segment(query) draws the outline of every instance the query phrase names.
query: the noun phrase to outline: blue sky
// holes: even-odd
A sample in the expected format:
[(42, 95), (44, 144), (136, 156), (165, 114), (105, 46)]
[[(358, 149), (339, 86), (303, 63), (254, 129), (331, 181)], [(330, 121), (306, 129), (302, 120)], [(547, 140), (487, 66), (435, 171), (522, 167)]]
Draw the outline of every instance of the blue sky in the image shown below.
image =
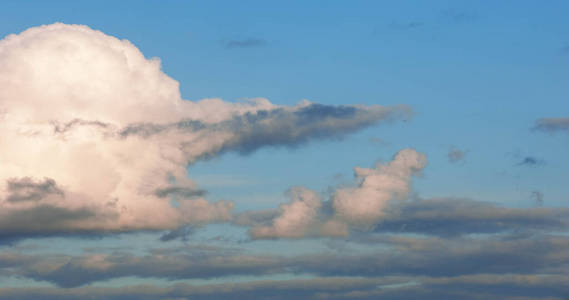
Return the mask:
[[(546, 289), (569, 281), (566, 255), (558, 262), (531, 258), (527, 265), (521, 261), (540, 244), (554, 255), (567, 251), (567, 190), (569, 125), (569, 1), (288, 1), (279, 3), (264, 1), (76, 1), (5, 1), (0, 8), (0, 36), (19, 35), (28, 28), (56, 23), (85, 25), (108, 36), (129, 40), (147, 59), (160, 58), (162, 72), (178, 82), (182, 99), (196, 102), (205, 98), (223, 98), (223, 109), (238, 111), (231, 105), (262, 97), (291, 112), (276, 111), (273, 122), (294, 119), (276, 131), (263, 131), (267, 123), (251, 123), (254, 152), (241, 153), (249, 139), (211, 152), (209, 158), (187, 156), (187, 175), (210, 204), (222, 200), (234, 203), (232, 214), (214, 220), (155, 226), (130, 223), (123, 227), (87, 228), (83, 225), (46, 232), (41, 230), (43, 219), (23, 219), (22, 215), (1, 215), (14, 226), (0, 227), (0, 293), (9, 299), (26, 299), (25, 294), (57, 298), (97, 292), (101, 298), (142, 299), (149, 296), (120, 289), (140, 283), (150, 284), (159, 297), (192, 297), (193, 293), (214, 299), (233, 296), (257, 298), (294, 296), (311, 299), (317, 296), (348, 297), (360, 287), (362, 298), (467, 297), (508, 298), (522, 285), (513, 275), (547, 278), (534, 286), (523, 285), (530, 297), (565, 297), (569, 289)], [(389, 164), (402, 149), (416, 150), (419, 165), (410, 167), (404, 199), (392, 195), (384, 212), (368, 225), (344, 219), (336, 200), (343, 189), (353, 196), (365, 188), (362, 178), (354, 179), (354, 167), (373, 168), (376, 163)], [(414, 262), (421, 249), (428, 253), (440, 246), (461, 268), (439, 273), (381, 262), (370, 269), (345, 266), (327, 269), (325, 261), (307, 259), (306, 255), (329, 255), (339, 260), (391, 255), (398, 246), (405, 250), (398, 258)], [(31, 167), (37, 173), (0, 173), (1, 180), (30, 188), (4, 197), (28, 197), (49, 183), (41, 178), (55, 178), (50, 197), (73, 194), (61, 180)], [(304, 235), (290, 237), (278, 230), (277, 221), (295, 203), (307, 203), (314, 219)], [(468, 259), (486, 262), (519, 246), (520, 261), (513, 260), (501, 270), (468, 268)], [(368, 113), (376, 105), (391, 107), (407, 105), (413, 112), (410, 118), (394, 116), (392, 122)], [(157, 120), (150, 117), (133, 121), (103, 119), (113, 126), (128, 128), (134, 124), (175, 124), (175, 117)], [(312, 231), (329, 221), (343, 220), (349, 234), (340, 237)], [(312, 121), (326, 130), (271, 141), (271, 136), (303, 128)], [(1, 80), (0, 101), (7, 102), (27, 93)], [(194, 264), (200, 257), (240, 261), (238, 268)], [(238, 282), (233, 295), (208, 291), (207, 284)], [(319, 288), (317, 280), (339, 280), (350, 287), (336, 292)], [(91, 270), (91, 261), (110, 267), (74, 282), (67, 277)], [(324, 105), (306, 120), (296, 120), (305, 113), (301, 100)], [(135, 256), (161, 266), (154, 276), (131, 260)], [(167, 268), (175, 263), (202, 269), (203, 277)], [(99, 107), (93, 106), (92, 111), (69, 112), (85, 122), (104, 121), (80, 116), (97, 116)], [(48, 154), (18, 145), (6, 146), (29, 157)], [(309, 278), (315, 293), (295, 288), (295, 279)], [(159, 238), (186, 226), (189, 232), (166, 242)], [(220, 121), (209, 134), (235, 134)], [(482, 287), (488, 294), (456, 293), (464, 287)], [(0, 43), (0, 66), (17, 60), (4, 52)], [(412, 214), (423, 209), (436, 215), (430, 221)], [(195, 284), (187, 293), (171, 289), (174, 284)], [(353, 117), (342, 116), (343, 107), (361, 107)], [(55, 113), (45, 124), (73, 121)], [(131, 152), (133, 161), (153, 160), (153, 156)], [(403, 285), (377, 290), (369, 286), (389, 285), (388, 279)], [(92, 55), (91, 65), (104, 64), (102, 56)], [(245, 122), (235, 111), (226, 121)], [(394, 268), (394, 274), (378, 272), (373, 268)], [(267, 284), (245, 293), (248, 284)], [(43, 265), (58, 266), (57, 272), (41, 269)], [(309, 189), (294, 196), (295, 185)], [(164, 253), (177, 263), (159, 261)], [(460, 276), (472, 276), (472, 281), (458, 282)], [(207, 115), (194, 120), (209, 125)], [(19, 223), (36, 222), (33, 230)], [(453, 161), (448, 158), (453, 149), (459, 156)], [(66, 164), (62, 172), (79, 169)], [(170, 202), (182, 201), (172, 192)], [(500, 275), (505, 286), (494, 285)], [(44, 285), (48, 290), (25, 290)], [(15, 51), (22, 54), (37, 45)], [(320, 197), (314, 209), (311, 197)], [(62, 55), (61, 70), (68, 65)], [(545, 128), (539, 120), (555, 126)], [(102, 107), (112, 111), (112, 102)], [(270, 232), (268, 237), (254, 232)], [(23, 54), (23, 61), (34, 61)], [(28, 86), (36, 84), (30, 76)]]

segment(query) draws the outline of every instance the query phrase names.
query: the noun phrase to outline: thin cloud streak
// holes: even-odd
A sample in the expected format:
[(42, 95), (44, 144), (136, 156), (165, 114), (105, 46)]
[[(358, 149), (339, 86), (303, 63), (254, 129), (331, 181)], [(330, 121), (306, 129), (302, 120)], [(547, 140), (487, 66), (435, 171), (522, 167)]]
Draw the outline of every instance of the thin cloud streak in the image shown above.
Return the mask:
[(247, 48), (262, 47), (267, 45), (267, 41), (263, 39), (257, 38), (246, 38), (248, 39), (238, 40), (231, 40), (226, 42), (225, 44), (225, 48), (228, 49), (243, 48)]

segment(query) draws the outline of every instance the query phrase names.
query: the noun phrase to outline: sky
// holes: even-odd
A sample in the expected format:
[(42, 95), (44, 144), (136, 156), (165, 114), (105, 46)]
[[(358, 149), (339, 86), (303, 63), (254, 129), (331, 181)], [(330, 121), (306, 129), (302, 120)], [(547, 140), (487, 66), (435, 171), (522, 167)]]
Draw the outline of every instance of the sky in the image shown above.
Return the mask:
[(2, 1), (0, 16), (0, 299), (569, 299), (569, 216), (567, 180), (569, 173), (569, 26), (567, 1), (141, 1)]

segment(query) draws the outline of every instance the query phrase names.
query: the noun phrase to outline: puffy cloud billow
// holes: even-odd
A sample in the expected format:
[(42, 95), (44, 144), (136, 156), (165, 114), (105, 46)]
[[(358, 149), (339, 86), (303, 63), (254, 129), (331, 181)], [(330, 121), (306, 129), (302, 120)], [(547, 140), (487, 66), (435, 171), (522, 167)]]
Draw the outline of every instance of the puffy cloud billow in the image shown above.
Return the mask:
[[(178, 82), (163, 73), (158, 58), (148, 59), (132, 44), (81, 25), (58, 24), (30, 28), (18, 35), (9, 35), (0, 42), (0, 183), (0, 236), (24, 234), (152, 229), (174, 229), (183, 224), (226, 221), (232, 218), (233, 203), (228, 201), (208, 202), (203, 191), (188, 177), (186, 166), (198, 160), (230, 151), (248, 154), (264, 146), (296, 146), (314, 139), (335, 138), (382, 121), (408, 118), (410, 111), (406, 106), (330, 106), (303, 102), (291, 107), (275, 105), (265, 99), (255, 99), (242, 103), (227, 102), (220, 99), (186, 100), (181, 98)], [(345, 206), (339, 195), (338, 205)]]
[(355, 167), (355, 174), (359, 183), (357, 187), (353, 188), (346, 188), (338, 189), (333, 198), (334, 209), (340, 218), (346, 220), (348, 223), (360, 225), (367, 225), (376, 223), (385, 214), (385, 210), (390, 200), (402, 200), (407, 199), (411, 190), (410, 184), (411, 180), (411, 176), (419, 173), (423, 170), (427, 162), (426, 156), (412, 149), (405, 149), (398, 152), (394, 157), (392, 161), (385, 165), (379, 164), (373, 169)]
[[(356, 179), (355, 185), (350, 187), (342, 187), (335, 190), (330, 201), (323, 202), (323, 197), (316, 192), (303, 187), (295, 187), (288, 191), (290, 203), (281, 205), (279, 214), (272, 219), (272, 224), (266, 226), (266, 215), (253, 212), (239, 215), (236, 219), (236, 225), (252, 225), (250, 232), (252, 237), (257, 239), (270, 238), (300, 238), (308, 236), (346, 236), (350, 228), (369, 229), (386, 217), (390, 204), (400, 203), (408, 198), (411, 191), (411, 177), (420, 173), (426, 166), (427, 160), (425, 155), (410, 148), (398, 152), (389, 163), (385, 164), (378, 163), (374, 168), (365, 168), (355, 167), (354, 171)], [(254, 219), (265, 219), (265, 222), (254, 222)]]

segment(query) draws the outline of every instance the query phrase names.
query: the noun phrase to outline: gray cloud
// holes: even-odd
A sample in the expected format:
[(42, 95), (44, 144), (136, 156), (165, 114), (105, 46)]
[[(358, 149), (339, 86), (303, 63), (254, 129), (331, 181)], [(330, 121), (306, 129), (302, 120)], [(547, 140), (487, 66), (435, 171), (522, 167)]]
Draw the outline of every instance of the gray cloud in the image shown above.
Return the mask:
[(544, 202), (544, 196), (542, 192), (537, 190), (531, 192), (531, 198), (536, 201), (535, 202), (537, 206), (543, 206)]
[(208, 284), (199, 286), (184, 283), (167, 286), (159, 286), (149, 285), (114, 288), (102, 288), (90, 287), (63, 289), (45, 288), (6, 288), (0, 289), (0, 293), (9, 299), (76, 299), (81, 298), (100, 299), (214, 299), (343, 299), (348, 293), (369, 293), (380, 291), (380, 287), (395, 284), (405, 283), (407, 279), (395, 278), (313, 278), (315, 279), (292, 280), (268, 280), (239, 283)]
[(183, 120), (173, 123), (165, 124), (143, 123), (130, 124), (124, 128), (119, 132), (119, 136), (125, 138), (131, 136), (139, 136), (147, 138), (154, 135), (159, 134), (165, 131), (174, 129), (188, 131), (198, 131), (203, 130), (208, 128), (208, 125), (200, 121), (196, 120)]
[[(234, 133), (234, 137), (228, 140), (215, 151), (219, 152), (236, 151), (242, 154), (248, 154), (266, 146), (278, 146), (295, 147), (305, 143), (312, 139), (340, 138), (345, 135), (376, 123), (383, 121), (405, 120), (411, 117), (412, 113), (411, 109), (406, 106), (383, 107), (335, 106), (319, 104), (311, 104), (294, 110), (282, 108), (270, 110), (261, 110), (254, 113), (247, 113), (219, 123), (209, 124), (193, 120), (186, 120), (169, 124), (161, 124), (143, 123), (129, 125), (120, 131), (120, 135), (124, 138), (133, 135), (147, 138), (166, 131), (188, 131), (202, 133), (226, 131)], [(204, 159), (216, 154), (211, 152), (201, 155)]]
[(375, 145), (382, 146), (386, 146), (390, 143), (382, 139), (375, 137), (371, 137), (369, 140), (370, 143)]
[(466, 155), (467, 151), (462, 150), (452, 147), (449, 151), (447, 155), (449, 162), (454, 163), (464, 160), (464, 159)]
[(211, 299), (375, 299), (397, 299), (401, 300), (422, 299), (461, 299), (472, 300), (487, 299), (491, 300), (514, 299), (520, 300), (549, 299), (565, 299), (569, 294), (569, 280), (566, 276), (552, 275), (543, 276), (519, 275), (478, 275), (442, 278), (406, 277), (360, 278), (320, 278), (297, 280), (269, 280), (238, 283), (208, 284), (199, 286), (183, 283), (166, 286), (160, 285), (150, 285), (128, 286), (116, 288), (110, 287), (87, 287), (63, 289), (49, 288), (1, 288), (0, 293), (7, 299), (105, 299)]
[(372, 111), (352, 106), (333, 106), (317, 104), (312, 104), (291, 113), (280, 110), (265, 112), (260, 112), (256, 114), (248, 114), (243, 118), (235, 119), (231, 122), (232, 128), (237, 128), (239, 139), (229, 143), (226, 147), (235, 149), (241, 153), (250, 153), (262, 146), (277, 146), (281, 145), (294, 146), (307, 142), (311, 138), (321, 139), (326, 138), (340, 137), (346, 134), (371, 125), (379, 121), (386, 120), (403, 119), (409, 117), (410, 111), (408, 107), (402, 106)]
[(278, 217), (279, 213), (278, 208), (273, 210), (246, 211), (236, 214), (233, 219), (233, 223), (234, 225), (251, 227), (256, 226), (262, 226), (270, 224), (274, 218)]
[(516, 164), (518, 166), (529, 166), (533, 167), (545, 164), (545, 161), (541, 159), (531, 156), (525, 156), (521, 161)]
[(340, 255), (318, 255), (303, 257), (297, 261), (302, 261), (301, 269), (322, 276), (374, 276), (397, 275), (439, 277), (457, 276), (475, 274), (531, 274), (555, 272), (563, 272), (569, 263), (569, 254), (565, 253), (569, 246), (569, 241), (566, 237), (541, 235), (522, 239), (494, 238), (483, 239), (469, 238), (449, 240), (441, 239), (428, 239), (405, 237), (381, 237), (383, 246), (388, 242), (392, 243), (396, 248), (360, 256)]
[(16, 276), (51, 282), (61, 287), (74, 287), (115, 278), (134, 276), (143, 278), (184, 279), (198, 278), (202, 279), (241, 275), (256, 276), (274, 274), (303, 274), (327, 277), (345, 276), (366, 277), (397, 276), (447, 277), (482, 274), (568, 274), (569, 260), (569, 239), (565, 236), (537, 235), (520, 238), (516, 236), (501, 236), (483, 239), (471, 238), (444, 239), (378, 235), (375, 240), (368, 239), (359, 241), (373, 246), (373, 251), (367, 251), (363, 254), (351, 253), (337, 254), (323, 253), (296, 256), (256, 255), (245, 255), (238, 252), (213, 248), (201, 249), (158, 250), (145, 255), (136, 255), (124, 253), (102, 254), (92, 254), (80, 256), (45, 255), (27, 255), (5, 252), (0, 257), (0, 274)]
[(163, 188), (155, 190), (155, 194), (157, 197), (164, 198), (174, 196), (185, 198), (197, 197), (198, 196), (203, 196), (207, 194), (207, 191), (179, 186), (173, 186), (169, 187)]
[(569, 226), (569, 208), (529, 208), (525, 209), (504, 207), (491, 203), (465, 199), (449, 198), (439, 198), (437, 199), (425, 199), (409, 202), (397, 208), (376, 226), (375, 232), (414, 233), (450, 237), (474, 233), (488, 233), (542, 230), (566, 230)]
[(63, 134), (77, 127), (82, 126), (91, 126), (103, 128), (107, 128), (111, 125), (100, 121), (93, 121), (78, 119), (72, 119), (74, 120), (64, 123), (52, 122), (53, 128), (54, 133), (59, 134)]
[(231, 40), (227, 41), (224, 45), (226, 49), (243, 48), (264, 47), (267, 43), (267, 41), (263, 39), (257, 38), (246, 38), (248, 39), (238, 40)]
[(539, 276), (533, 275), (485, 275), (479, 275), (463, 276), (451, 278), (431, 278), (423, 281), (421, 290), (429, 290), (433, 293), (438, 294), (444, 294), (450, 292), (462, 295), (459, 299), (567, 299), (569, 296), (569, 278), (565, 275), (548, 274)]
[(5, 200), (9, 202), (39, 201), (46, 197), (51, 195), (64, 196), (63, 190), (59, 188), (54, 180), (50, 178), (46, 178), (42, 181), (38, 181), (28, 177), (22, 178), (14, 178), (7, 180), (6, 187), (8, 194)]
[(181, 239), (182, 241), (186, 241), (188, 240), (188, 236), (193, 234), (195, 232), (195, 228), (194, 227), (189, 225), (185, 225), (178, 228), (174, 230), (172, 230), (162, 235), (160, 238), (161, 241), (166, 242), (178, 239)]
[(68, 209), (50, 205), (39, 205), (29, 208), (16, 211), (9, 214), (2, 214), (0, 218), (0, 239), (15, 239), (36, 236), (45, 236), (74, 233), (97, 234), (103, 233), (105, 231), (83, 230), (72, 224), (82, 223), (97, 222), (114, 216), (108, 215), (99, 215), (96, 211), (85, 208), (77, 209)]
[[(24, 256), (27, 262), (19, 265), (20, 269), (15, 273), (20, 276), (50, 282), (62, 287), (75, 287), (90, 283), (128, 276), (134, 276), (144, 278), (184, 279), (198, 278), (203, 279), (235, 275), (262, 275), (283, 272), (286, 265), (285, 261), (280, 261), (280, 257), (258, 256), (228, 255), (222, 252), (208, 250), (206, 251), (194, 251), (190, 253), (168, 252), (164, 253), (158, 252), (142, 256), (137, 256), (126, 253), (119, 253), (100, 256), (66, 256), (62, 265), (62, 256), (54, 256), (41, 258), (36, 256)], [(17, 259), (11, 255), (9, 262)], [(97, 265), (91, 264), (96, 257)], [(4, 264), (0, 256), (0, 265)], [(45, 266), (45, 268), (38, 268), (38, 266)]]

